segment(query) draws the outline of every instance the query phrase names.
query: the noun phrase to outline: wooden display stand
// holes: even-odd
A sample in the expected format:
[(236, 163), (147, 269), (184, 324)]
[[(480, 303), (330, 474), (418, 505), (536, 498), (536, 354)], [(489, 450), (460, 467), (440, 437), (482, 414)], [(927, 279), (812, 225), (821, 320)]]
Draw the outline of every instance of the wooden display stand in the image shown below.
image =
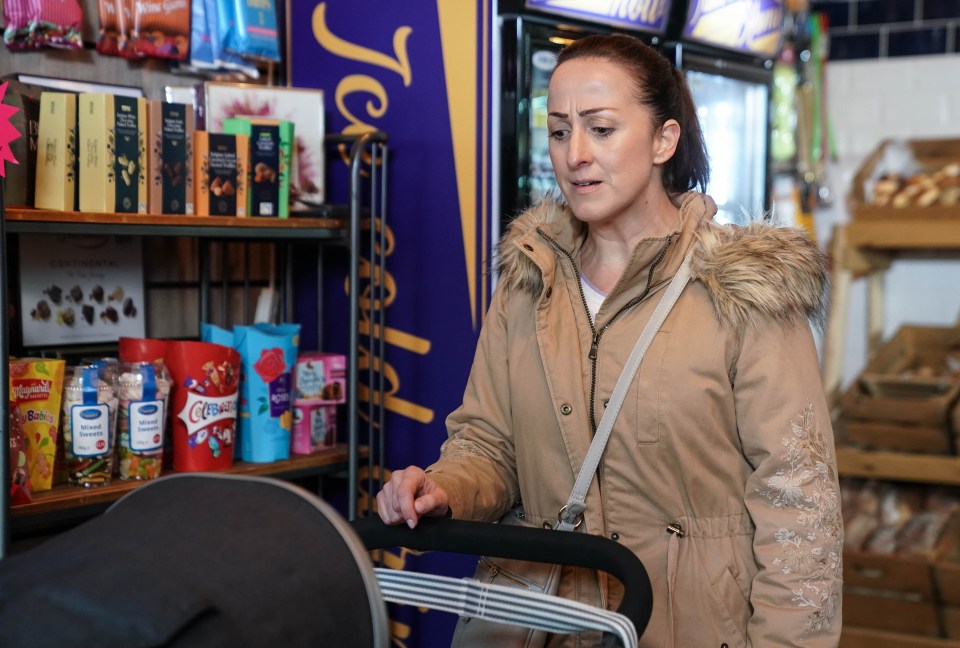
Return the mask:
[[(883, 275), (895, 259), (914, 257), (960, 258), (960, 219), (925, 218), (914, 210), (900, 210), (903, 217), (854, 220), (848, 224), (835, 228), (831, 248), (833, 262), (831, 302), (826, 334), (823, 368), (824, 387), (835, 415), (840, 412), (842, 364), (849, 309), (850, 289), (854, 278), (865, 277), (868, 281), (867, 304), (868, 355), (873, 358), (883, 342)], [(960, 485), (960, 456), (857, 449), (841, 445), (836, 451), (839, 476), (936, 484)], [(957, 627), (955, 609), (941, 606), (938, 610), (941, 624), (952, 638), (944, 639), (845, 624), (840, 644), (842, 648), (960, 648), (960, 643), (952, 629)]]
[[(872, 358), (883, 341), (883, 274), (896, 258), (920, 255), (960, 258), (960, 220), (928, 219), (906, 212), (904, 218), (868, 221), (857, 221), (835, 228), (831, 249), (833, 261), (831, 302), (826, 334), (823, 369), (824, 387), (831, 405), (838, 411), (841, 401), (841, 372), (849, 306), (850, 287), (854, 278), (864, 276), (868, 279), (867, 311), (868, 353)], [(839, 448), (837, 454), (840, 475), (960, 485), (960, 456), (927, 456), (902, 453)]]

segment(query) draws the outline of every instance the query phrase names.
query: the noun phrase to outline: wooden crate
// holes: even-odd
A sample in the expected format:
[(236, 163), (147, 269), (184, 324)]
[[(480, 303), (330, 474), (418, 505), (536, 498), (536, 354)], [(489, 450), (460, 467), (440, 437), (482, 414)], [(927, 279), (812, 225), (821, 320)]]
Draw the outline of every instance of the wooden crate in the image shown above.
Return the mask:
[[(947, 376), (926, 377), (906, 374), (921, 367), (942, 368), (949, 354), (960, 353), (960, 327), (904, 326), (876, 354), (859, 377), (844, 393), (842, 403), (843, 419), (854, 426), (868, 422), (888, 427), (859, 429), (860, 439), (878, 447), (897, 433), (896, 425), (920, 427), (927, 430), (901, 430), (913, 435), (913, 439), (900, 440), (898, 449), (907, 449), (912, 445), (924, 452), (938, 447), (951, 452), (954, 447), (951, 418), (953, 408), (960, 396), (960, 379)], [(942, 430), (942, 438), (938, 438), (935, 430)]]
[(899, 598), (932, 603), (936, 598), (933, 570), (934, 560), (918, 556), (851, 551), (844, 551), (843, 560), (843, 574), (845, 591), (858, 591), (870, 595), (880, 596), (885, 594)]
[(916, 635), (938, 637), (942, 635), (938, 610), (936, 604), (931, 601), (920, 601), (889, 596), (875, 596), (845, 589), (843, 596), (843, 620), (844, 626), (868, 627), (872, 629)]
[[(908, 207), (877, 206), (867, 203), (865, 192), (865, 181), (869, 179), (883, 159), (886, 149), (894, 144), (891, 140), (884, 140), (877, 148), (860, 166), (851, 184), (851, 189), (847, 198), (852, 218), (856, 220), (876, 220), (909, 218), (913, 216), (926, 219), (960, 219), (960, 205), (950, 206)], [(906, 142), (923, 171), (929, 173), (942, 168), (948, 164), (960, 161), (960, 139), (936, 139), (934, 140), (913, 140)]]
[(848, 444), (868, 449), (881, 449), (902, 452), (933, 454), (954, 454), (954, 443), (950, 430), (945, 426), (928, 426), (908, 425), (879, 421), (843, 420), (838, 424), (843, 431), (843, 437)]

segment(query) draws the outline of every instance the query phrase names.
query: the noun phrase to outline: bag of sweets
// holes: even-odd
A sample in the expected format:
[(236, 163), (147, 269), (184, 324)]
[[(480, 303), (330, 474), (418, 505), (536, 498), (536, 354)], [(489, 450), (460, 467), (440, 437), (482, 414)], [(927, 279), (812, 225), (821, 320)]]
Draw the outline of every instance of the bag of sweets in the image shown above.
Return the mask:
[(87, 364), (75, 367), (71, 379), (64, 388), (62, 425), (68, 484), (91, 487), (109, 484), (112, 477), (118, 403), (116, 374), (104, 370), (104, 365)]
[(27, 464), (32, 491), (38, 492), (52, 489), (60, 419), (61, 399), (63, 390), (65, 364), (64, 360), (36, 358), (19, 358), (9, 363), (10, 388), (13, 395), (9, 409), (17, 409), (22, 423)]
[(167, 363), (173, 382), (171, 405), (173, 422), (171, 428), (173, 439), (173, 470), (190, 472), (224, 470), (232, 465), (234, 457), (235, 433), (240, 372), (240, 357), (236, 350), (223, 345), (204, 342), (182, 341), (169, 341), (167, 345)]
[(246, 462), (271, 462), (289, 458), (291, 447), (292, 413), (292, 374), (296, 362), (300, 324), (257, 324), (253, 326), (239, 326), (234, 329), (235, 345), (242, 358), (244, 371), (240, 409), (240, 433), (241, 455)]
[(171, 386), (169, 374), (163, 362), (126, 362), (121, 364), (121, 373), (119, 379), (119, 398), (120, 414), (118, 423), (119, 431), (118, 453), (120, 479), (153, 480), (161, 474), (169, 397)]

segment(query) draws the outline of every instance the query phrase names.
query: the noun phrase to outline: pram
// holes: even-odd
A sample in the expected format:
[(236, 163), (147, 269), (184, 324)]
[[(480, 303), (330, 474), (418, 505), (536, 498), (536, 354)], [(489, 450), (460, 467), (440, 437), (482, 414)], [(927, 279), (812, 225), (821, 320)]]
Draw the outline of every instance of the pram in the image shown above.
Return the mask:
[[(625, 584), (626, 595), (619, 609), (642, 634), (651, 610), (650, 584), (639, 560), (621, 545), (598, 536), (447, 520), (423, 520), (416, 530), (385, 526), (376, 518), (347, 523), (331, 506), (303, 489), (275, 479), (212, 474), (179, 474), (153, 481), (126, 495), (103, 514), (28, 551), (0, 561), (0, 647), (62, 647), (86, 645), (131, 648), (137, 646), (341, 646), (386, 647), (391, 645), (384, 594), (399, 602), (417, 602), (450, 586), (441, 576), (375, 572), (367, 550), (396, 546), (530, 559), (592, 567), (610, 572)], [(522, 595), (513, 590), (505, 594), (515, 609), (525, 610)], [(604, 643), (615, 642), (617, 635), (609, 624), (583, 626), (608, 630)], [(469, 588), (477, 581), (448, 579)], [(622, 615), (597, 611), (615, 620)], [(399, 586), (390, 576), (405, 579)], [(447, 609), (441, 600), (435, 609)]]

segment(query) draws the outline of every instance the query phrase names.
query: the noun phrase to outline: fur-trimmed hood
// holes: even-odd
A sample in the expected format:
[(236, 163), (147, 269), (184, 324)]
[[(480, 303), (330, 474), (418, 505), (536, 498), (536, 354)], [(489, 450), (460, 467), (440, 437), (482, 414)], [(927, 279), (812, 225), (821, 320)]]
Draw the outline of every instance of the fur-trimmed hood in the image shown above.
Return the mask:
[[(765, 221), (752, 223), (746, 226), (720, 225), (711, 220), (715, 207), (709, 197), (695, 202), (706, 206), (697, 213), (688, 213), (688, 208), (700, 194), (690, 192), (681, 197), (684, 219), (695, 218), (695, 250), (691, 265), (692, 280), (701, 282), (708, 292), (720, 323), (739, 331), (760, 319), (772, 319), (787, 324), (803, 318), (822, 326), (825, 314), (828, 280), (826, 255), (802, 230), (770, 224)], [(586, 226), (574, 218), (570, 209), (560, 202), (548, 199), (532, 207), (518, 217), (500, 241), (497, 264), (500, 280), (508, 290), (538, 295), (544, 286), (541, 270), (521, 244), (521, 239), (539, 231), (551, 237), (560, 230), (573, 240), (583, 238)]]

